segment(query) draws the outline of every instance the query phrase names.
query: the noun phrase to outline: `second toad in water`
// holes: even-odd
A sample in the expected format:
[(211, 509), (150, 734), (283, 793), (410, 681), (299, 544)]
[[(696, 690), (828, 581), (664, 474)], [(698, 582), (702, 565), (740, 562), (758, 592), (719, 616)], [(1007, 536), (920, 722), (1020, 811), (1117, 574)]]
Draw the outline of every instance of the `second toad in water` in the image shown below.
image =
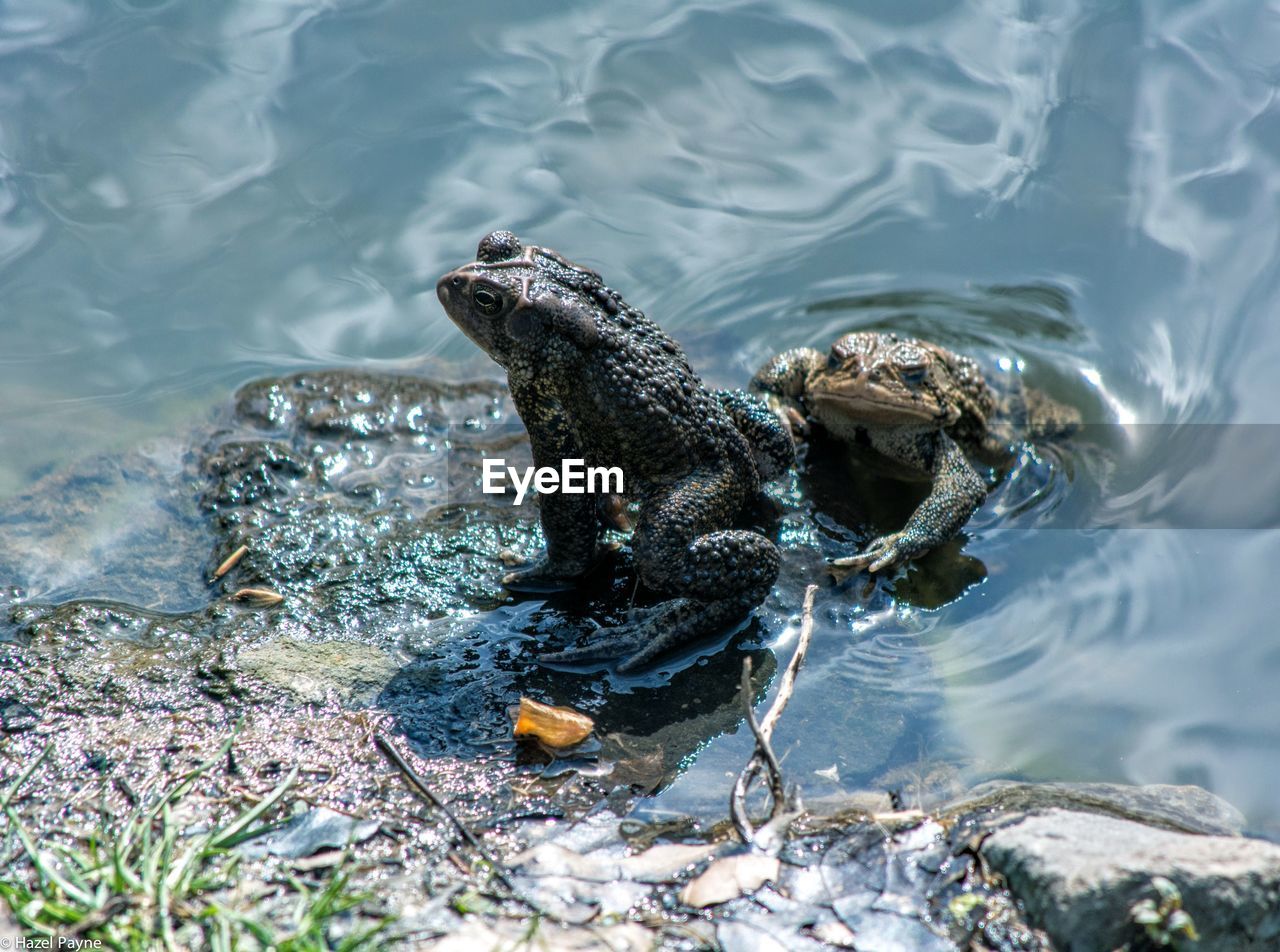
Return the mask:
[(837, 339), (828, 354), (802, 347), (777, 355), (755, 375), (751, 385), (795, 419), (807, 417), (842, 441), (867, 447), (901, 467), (905, 474), (930, 479), (932, 488), (902, 530), (874, 539), (860, 555), (834, 560), (832, 564), (848, 571), (889, 569), (954, 537), (986, 497), (987, 482), (974, 466), (1005, 468), (1013, 461), (1014, 441), (1068, 431), (1081, 421), (1078, 412), (1026, 387), (1007, 394), (993, 389), (976, 361), (927, 341), (881, 332), (854, 332)]
[[(476, 260), (443, 276), (437, 292), (450, 318), (506, 371), (515, 406), (528, 431), (536, 467), (558, 467), (563, 458), (582, 458), (588, 466), (622, 467), (626, 495), (640, 503), (631, 543), (638, 574), (648, 588), (674, 597), (650, 610), (641, 620), (598, 632), (588, 647), (545, 656), (548, 660), (569, 661), (627, 654), (620, 670), (638, 667), (669, 648), (736, 623), (767, 596), (779, 572), (779, 553), (774, 544), (759, 533), (732, 527), (744, 508), (758, 496), (761, 481), (782, 471), (794, 461), (790, 436), (760, 400), (737, 391), (707, 391), (676, 343), (590, 270), (572, 263), (550, 249), (524, 244), (509, 232), (493, 232), (480, 242)], [(589, 494), (540, 495), (540, 518), (547, 541), (547, 553), (537, 564), (505, 579), (513, 587), (553, 587), (572, 583), (593, 565), (611, 501)]]

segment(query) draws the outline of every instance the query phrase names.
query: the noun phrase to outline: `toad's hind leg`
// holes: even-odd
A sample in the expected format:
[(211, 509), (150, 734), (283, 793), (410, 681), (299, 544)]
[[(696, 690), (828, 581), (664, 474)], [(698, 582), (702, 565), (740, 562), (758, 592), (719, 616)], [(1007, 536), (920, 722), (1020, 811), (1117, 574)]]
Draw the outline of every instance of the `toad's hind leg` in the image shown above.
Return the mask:
[(729, 473), (696, 474), (645, 499), (633, 536), (633, 552), (641, 579), (648, 588), (675, 597), (646, 611), (638, 621), (596, 632), (589, 646), (544, 657), (551, 661), (576, 661), (626, 654), (618, 669), (624, 672), (641, 666), (667, 650), (721, 630), (741, 620), (768, 595), (779, 573), (780, 556), (774, 543), (754, 531), (718, 528), (733, 521), (743, 503), (743, 493)]

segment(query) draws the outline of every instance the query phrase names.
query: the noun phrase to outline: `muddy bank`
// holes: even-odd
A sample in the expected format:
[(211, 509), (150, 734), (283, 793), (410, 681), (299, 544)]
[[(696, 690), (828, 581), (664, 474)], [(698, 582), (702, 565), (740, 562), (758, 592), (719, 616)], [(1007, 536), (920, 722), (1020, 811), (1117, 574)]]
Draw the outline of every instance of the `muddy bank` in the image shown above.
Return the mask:
[[(804, 499), (822, 486), (796, 481), (777, 490), (777, 511), (758, 516), (787, 552), (785, 572), (757, 620), (713, 644), (697, 645), (638, 677), (539, 666), (538, 648), (565, 645), (597, 623), (621, 619), (636, 593), (625, 546), (611, 552), (581, 591), (551, 599), (514, 600), (499, 586), (502, 572), (541, 547), (534, 512), (480, 492), (480, 459), (499, 454), (520, 465), (528, 446), (499, 384), (444, 384), (411, 376), (319, 371), (246, 385), (226, 412), (199, 432), (50, 476), (0, 509), (5, 544), (0, 554), (0, 782), (10, 808), (0, 840), (13, 883), (40, 880), (17, 826), (48, 850), (108, 837), (195, 769), (172, 827), (183, 840), (267, 801), (264, 824), (343, 815), (365, 834), (348, 852), (332, 841), (308, 855), (244, 854), (234, 879), (199, 898), (259, 913), (285, 933), (302, 895), (338, 881), (359, 901), (325, 922), (330, 938), (381, 926), (380, 939), (496, 941), (525, 934), (532, 922), (584, 947), (831, 947), (1048, 949), (1069, 934), (1038, 897), (1057, 894), (1035, 877), (996, 876), (1014, 850), (986, 850), (1019, 823), (1057, 810), (1190, 834), (1235, 834), (1239, 817), (1209, 794), (1090, 785), (979, 787), (962, 800), (912, 791), (925, 814), (895, 809), (907, 785), (887, 780), (904, 761), (914, 762), (910, 718), (931, 716), (916, 698), (842, 693), (838, 668), (805, 670), (810, 700), (793, 706), (784, 729), (842, 738), (841, 759), (886, 783), (852, 796), (837, 772), (796, 776), (814, 801), (765, 871), (739, 847), (723, 817), (730, 780), (701, 780), (696, 814), (660, 817), (633, 807), (680, 775), (711, 738), (742, 731), (739, 671), (751, 658), (753, 699), (768, 693), (778, 664), (766, 643), (794, 621), (804, 583), (821, 578), (825, 545)], [(597, 719), (593, 741), (560, 759), (511, 741), (507, 707), (523, 695), (580, 709)], [(508, 872), (505, 884), (445, 817), (413, 796), (373, 745), (376, 734), (396, 740), (432, 789)], [(954, 571), (916, 576), (895, 594), (927, 606), (964, 588), (973, 560), (954, 559)], [(845, 638), (855, 604), (892, 606), (878, 587), (845, 587), (819, 608)], [(1109, 921), (1139, 899), (1147, 881), (1135, 872), (1109, 900)], [(713, 902), (685, 893), (697, 878), (736, 870)], [(113, 912), (91, 929), (114, 929), (141, 905), (122, 898)], [(195, 945), (202, 927), (180, 908), (174, 920)], [(1052, 868), (1009, 858), (1009, 870)], [(1186, 882), (1188, 909), (1203, 892)], [(1200, 920), (1230, 922), (1205, 907)]]
[[(625, 552), (613, 552), (583, 591), (554, 600), (514, 601), (499, 586), (501, 574), (542, 546), (534, 510), (480, 493), (480, 458), (498, 454), (517, 464), (528, 457), (527, 440), (497, 383), (442, 384), (419, 377), (322, 371), (249, 384), (208, 428), (116, 459), (93, 459), (47, 478), (0, 508), (5, 544), (0, 551), (0, 787), (40, 761), (9, 802), (18, 823), (40, 843), (81, 843), (88, 830), (119, 830), (132, 809), (154, 800), (200, 763), (206, 768), (184, 809), (190, 818), (216, 817), (261, 797), (297, 767), (284, 810), (317, 807), (378, 818), (382, 835), (356, 859), (352, 889), (382, 882), (390, 862), (406, 876), (441, 866), (451, 841), (409, 827), (410, 802), (369, 742), (374, 729), (406, 741), (433, 788), (476, 828), (500, 828), (510, 816), (574, 817), (607, 802), (622, 812), (633, 797), (661, 787), (706, 739), (739, 726), (735, 698), (737, 651), (722, 651), (726, 639), (749, 647), (763, 692), (774, 664), (752, 629), (700, 647), (614, 693), (598, 671), (554, 671), (535, 663), (539, 645), (562, 643), (629, 610), (635, 587)], [(597, 717), (596, 740), (570, 762), (557, 762), (512, 742), (506, 708), (523, 694), (580, 708)], [(23, 853), (15, 825), (5, 821), (3, 849), (16, 871)], [(374, 907), (395, 912), (408, 898), (379, 884)], [(227, 763), (210, 769), (206, 759), (230, 741)], [(249, 883), (269, 874), (242, 868)]]

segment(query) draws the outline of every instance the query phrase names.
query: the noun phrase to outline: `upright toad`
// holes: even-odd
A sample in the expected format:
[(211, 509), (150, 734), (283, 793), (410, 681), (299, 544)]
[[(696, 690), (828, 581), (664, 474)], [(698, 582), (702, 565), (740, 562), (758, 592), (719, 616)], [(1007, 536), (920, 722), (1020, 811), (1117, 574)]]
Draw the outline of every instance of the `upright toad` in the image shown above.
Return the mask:
[(888, 333), (856, 332), (840, 337), (827, 355), (805, 347), (779, 354), (756, 374), (751, 389), (768, 394), (772, 403), (798, 421), (806, 416), (844, 442), (868, 447), (905, 469), (907, 475), (923, 476), (932, 482), (931, 491), (900, 531), (874, 539), (861, 554), (831, 563), (847, 571), (867, 570), (874, 573), (913, 558), (955, 536), (984, 499), (988, 485), (970, 460), (987, 467), (1005, 467), (1012, 461), (1015, 440), (1069, 430), (1079, 423), (1079, 413), (1029, 388), (1001, 395), (991, 386), (974, 360), (929, 342)]
[[(513, 234), (499, 230), (481, 240), (475, 261), (448, 273), (438, 282), (438, 295), (450, 319), (507, 371), (512, 398), (530, 436), (535, 466), (558, 466), (563, 458), (582, 458), (588, 466), (622, 467), (626, 495), (640, 504), (631, 544), (638, 574), (646, 587), (675, 597), (649, 610), (640, 620), (598, 632), (586, 647), (544, 656), (551, 661), (572, 661), (627, 654), (619, 670), (638, 668), (666, 649), (737, 622), (766, 597), (779, 572), (779, 554), (772, 542), (755, 532), (732, 528), (744, 507), (758, 495), (760, 483), (792, 464), (791, 438), (763, 402), (739, 391), (707, 391), (678, 345), (654, 323), (603, 284), (599, 275), (545, 248), (522, 244)], [(560, 493), (540, 496), (540, 518), (547, 541), (546, 555), (532, 567), (506, 577), (511, 588), (569, 585), (591, 567), (612, 500)]]

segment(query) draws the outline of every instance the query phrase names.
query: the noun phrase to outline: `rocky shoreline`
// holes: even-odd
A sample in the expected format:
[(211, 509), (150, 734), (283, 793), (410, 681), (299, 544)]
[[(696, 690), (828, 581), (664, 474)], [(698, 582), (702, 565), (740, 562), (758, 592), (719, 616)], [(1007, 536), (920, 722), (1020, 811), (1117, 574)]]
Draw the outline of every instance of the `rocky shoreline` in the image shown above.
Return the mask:
[[(439, 384), (413, 377), (327, 371), (247, 385), (232, 411), (189, 439), (49, 477), (2, 512), (11, 543), (1, 561), (0, 793), (7, 811), (0, 823), (0, 939), (21, 932), (106, 937), (130, 923), (167, 922), (178, 945), (200, 946), (205, 933), (191, 910), (213, 906), (259, 916), (281, 935), (297, 927), (298, 903), (340, 882), (342, 897), (316, 933), (328, 942), (369, 931), (369, 943), (465, 949), (506, 945), (533, 935), (548, 948), (901, 949), (1268, 949), (1280, 944), (1280, 846), (1243, 836), (1241, 815), (1199, 787), (994, 782), (901, 804), (885, 790), (851, 790), (812, 800), (766, 848), (744, 846), (726, 817), (657, 825), (628, 818), (633, 803), (669, 782), (706, 739), (743, 729), (738, 677), (743, 656), (753, 661), (748, 700), (765, 697), (779, 661), (744, 635), (669, 677), (663, 697), (688, 699), (677, 723), (667, 701), (603, 699), (595, 676), (546, 670), (533, 661), (530, 643), (575, 637), (560, 613), (505, 599), (498, 583), (504, 560), (539, 548), (535, 524), (478, 494), (479, 458), (496, 446), (512, 457), (528, 450), (497, 384)], [(259, 822), (273, 829), (208, 857), (209, 888), (163, 910), (125, 888), (75, 922), (54, 919), (38, 897), (62, 888), (37, 867), (61, 868), (87, 841), (112, 835), (164, 800), (175, 844), (189, 843), (267, 802)], [(510, 740), (505, 705), (522, 694), (577, 705), (598, 718), (595, 745), (555, 762)], [(81, 587), (100, 581), (105, 598), (31, 597), (22, 587), (33, 560), (76, 555)], [(580, 595), (573, 610), (607, 617), (626, 608), (629, 582), (624, 561), (615, 577)], [(422, 802), (379, 754), (376, 737), (393, 741), (459, 824)], [(818, 558), (796, 558), (790, 599), (813, 577)], [(115, 525), (110, 551), (93, 540), (107, 512)], [(265, 846), (282, 825), (300, 836), (288, 848)], [(215, 568), (244, 546), (242, 557), (223, 574)], [(494, 860), (476, 854), (460, 827)]]

